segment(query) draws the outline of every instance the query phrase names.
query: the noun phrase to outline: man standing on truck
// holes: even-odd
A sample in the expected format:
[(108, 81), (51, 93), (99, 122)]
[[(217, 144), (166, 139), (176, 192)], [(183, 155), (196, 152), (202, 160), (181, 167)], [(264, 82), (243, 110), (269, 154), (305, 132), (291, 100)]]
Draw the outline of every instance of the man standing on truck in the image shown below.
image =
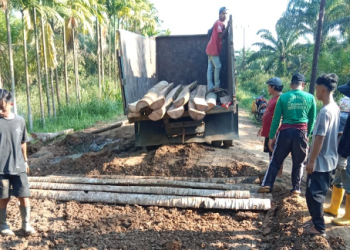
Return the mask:
[[(314, 96), (303, 91), (303, 87), (305, 86), (305, 79), (302, 74), (296, 73), (292, 77), (290, 86), (292, 90), (281, 95), (277, 102), (269, 134), (269, 147), (272, 152), (273, 150), (272, 158), (265, 176), (261, 187), (257, 192), (264, 193), (271, 192), (277, 175), (283, 162), (290, 152), (291, 153), (293, 165), (292, 170), (292, 193), (297, 194), (301, 194), (300, 185), (303, 172), (303, 165), (306, 159), (308, 144), (308, 137), (313, 130), (316, 114), (316, 105)], [(282, 125), (279, 124), (282, 117)], [(275, 135), (279, 127), (279, 132)]]
[[(272, 121), (276, 105), (278, 99), (282, 93), (283, 87), (282, 81), (281, 79), (277, 77), (272, 77), (274, 78), (269, 79), (266, 84), (268, 85), (268, 92), (272, 97), (269, 101), (268, 103), (262, 119), (262, 128), (258, 131), (258, 136), (261, 136), (265, 138), (264, 145), (264, 152), (269, 153), (269, 158), (271, 161), (272, 152), (269, 148), (268, 144), (269, 140), (269, 134)], [(278, 173), (277, 177), (277, 181), (282, 181), (282, 177), (283, 165), (282, 165)]]
[[(226, 19), (227, 13), (227, 9), (223, 6), (219, 11), (219, 19), (214, 24), (211, 30), (210, 40), (207, 46), (206, 51), (208, 58), (207, 81), (208, 91), (212, 89), (218, 89), (220, 86), (220, 72), (221, 68), (220, 55), (222, 44), (222, 39), (227, 36), (228, 30), (230, 26), (230, 21), (227, 25), (227, 29), (223, 23)], [(214, 71), (214, 76), (215, 86), (213, 83), (213, 73)]]

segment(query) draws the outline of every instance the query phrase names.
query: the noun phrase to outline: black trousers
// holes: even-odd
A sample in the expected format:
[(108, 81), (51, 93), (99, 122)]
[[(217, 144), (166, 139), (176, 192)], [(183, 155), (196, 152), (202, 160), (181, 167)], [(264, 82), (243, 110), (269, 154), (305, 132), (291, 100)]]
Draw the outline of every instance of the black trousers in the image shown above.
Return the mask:
[(269, 167), (266, 173), (263, 181), (261, 186), (268, 186), (272, 189), (277, 175), (286, 157), (287, 157), (290, 152), (292, 156), (292, 171), (291, 175), (292, 183), (292, 191), (300, 191), (300, 184), (302, 179), (304, 163), (307, 155), (308, 138), (307, 137), (306, 131), (302, 131), (294, 128), (288, 128), (290, 129), (283, 130), (278, 133), (274, 149)]
[(308, 208), (310, 214), (312, 218), (312, 221), (316, 229), (321, 233), (325, 233), (325, 227), (323, 205), (328, 190), (330, 186), (331, 180), (331, 171), (329, 172), (314, 172), (310, 175), (307, 176), (307, 186), (305, 195)]

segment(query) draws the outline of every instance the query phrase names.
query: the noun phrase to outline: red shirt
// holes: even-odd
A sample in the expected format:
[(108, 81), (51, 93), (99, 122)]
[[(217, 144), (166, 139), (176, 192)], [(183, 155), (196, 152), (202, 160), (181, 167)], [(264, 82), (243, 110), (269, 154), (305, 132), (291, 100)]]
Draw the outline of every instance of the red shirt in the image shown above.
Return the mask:
[(221, 51), (222, 43), (222, 38), (221, 40), (218, 34), (223, 32), (224, 28), (224, 24), (219, 20), (217, 20), (214, 25), (213, 28), (211, 37), (206, 49), (207, 56), (208, 55), (215, 56), (219, 56)]
[(263, 116), (261, 136), (265, 137), (269, 137), (270, 129), (274, 113), (277, 101), (278, 101), (279, 96), (277, 96), (270, 99), (267, 105), (267, 107)]

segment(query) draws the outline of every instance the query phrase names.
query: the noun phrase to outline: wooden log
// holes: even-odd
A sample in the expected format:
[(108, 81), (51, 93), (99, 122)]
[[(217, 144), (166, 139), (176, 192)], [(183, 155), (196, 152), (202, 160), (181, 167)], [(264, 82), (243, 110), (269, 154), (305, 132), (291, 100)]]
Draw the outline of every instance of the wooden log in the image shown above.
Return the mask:
[(141, 176), (119, 175), (74, 175), (68, 174), (66, 175), (50, 175), (46, 177), (50, 177), (58, 178), (67, 177), (83, 177), (101, 179), (157, 179), (172, 180), (181, 181), (200, 182), (209, 183), (232, 184), (245, 183), (250, 184), (256, 184), (260, 181), (258, 176), (241, 176), (237, 177), (217, 178), (211, 178), (189, 177), (180, 177), (146, 176)]
[(196, 109), (200, 111), (206, 111), (208, 109), (208, 105), (205, 99), (207, 90), (207, 86), (203, 85), (198, 85), (197, 87), (197, 91), (195, 96), (193, 100), (195, 105)]
[(41, 190), (31, 189), (31, 198), (67, 201), (92, 202), (96, 202), (112, 204), (125, 204), (132, 205), (153, 206), (168, 207), (191, 208), (218, 209), (249, 210), (267, 210), (271, 208), (271, 199), (259, 199), (255, 198), (249, 199), (239, 199), (217, 198), (195, 197), (185, 197), (169, 195), (155, 195), (133, 194), (125, 194), (115, 193), (99, 192), (67, 191)]
[(133, 113), (137, 113), (136, 104), (137, 106), (138, 101), (131, 103), (128, 104), (128, 108), (129, 114), (130, 112)]
[(53, 133), (31, 133), (31, 136), (36, 140), (43, 140), (41, 141), (46, 142), (55, 138), (61, 135), (66, 135), (74, 133), (74, 129), (69, 129), (65, 130)]
[(204, 183), (172, 180), (152, 179), (97, 179), (82, 177), (64, 177), (60, 178), (50, 177), (28, 177), (30, 182), (45, 182), (60, 183), (81, 184), (104, 185), (116, 185), (123, 186), (121, 185), (131, 186), (157, 186), (180, 187), (209, 189), (230, 190), (248, 190), (251, 192), (256, 192), (261, 187), (257, 185), (245, 184), (228, 184), (208, 183)]
[(123, 122), (119, 122), (115, 123), (103, 128), (95, 130), (89, 133), (93, 134), (97, 134), (113, 129), (121, 127), (123, 124)]
[(192, 83), (184, 87), (184, 88), (174, 102), (174, 106), (177, 108), (184, 105), (189, 101), (190, 97), (190, 93), (197, 85), (198, 81), (196, 81)]
[(223, 198), (235, 198), (250, 199), (250, 192), (242, 190), (232, 190), (228, 191), (222, 190), (195, 189), (183, 188), (165, 187), (143, 186), (121, 186), (99, 185), (72, 184), (58, 183), (32, 182), (29, 185), (31, 189), (58, 190), (85, 191), (111, 192), (116, 193), (128, 193), (151, 194), (160, 194), (186, 196), (212, 197)]
[(164, 105), (165, 101), (166, 98), (169, 93), (173, 88), (174, 87), (174, 83), (172, 83), (167, 86), (167, 87), (160, 91), (160, 92), (157, 98), (150, 106), (151, 109), (153, 110), (157, 110), (161, 108)]
[(138, 102), (136, 105), (136, 111), (139, 112), (143, 109), (150, 106), (153, 102), (157, 99), (160, 92), (162, 90), (168, 86), (168, 82), (164, 81), (161, 81), (155, 85), (150, 89), (148, 91), (144, 97), (140, 100)]
[(198, 87), (191, 92), (191, 96), (188, 105), (188, 112), (190, 116), (192, 119), (197, 121), (202, 120), (205, 116), (207, 114), (203, 111), (201, 111), (197, 110), (194, 102), (194, 98), (196, 95), (198, 88)]
[(212, 92), (208, 92), (206, 96), (206, 101), (208, 105), (208, 107), (207, 111), (215, 107), (216, 105), (217, 96), (216, 93)]
[(180, 85), (170, 91), (166, 97), (165, 102), (161, 108), (152, 112), (149, 116), (148, 116), (150, 120), (156, 121), (162, 119), (166, 113), (168, 108), (172, 103), (174, 99), (176, 99), (178, 95), (181, 91), (183, 87), (181, 86), (183, 85)]
[(167, 112), (168, 115), (173, 119), (177, 119), (181, 117), (184, 113), (184, 106), (181, 106), (177, 108), (173, 105), (171, 105)]

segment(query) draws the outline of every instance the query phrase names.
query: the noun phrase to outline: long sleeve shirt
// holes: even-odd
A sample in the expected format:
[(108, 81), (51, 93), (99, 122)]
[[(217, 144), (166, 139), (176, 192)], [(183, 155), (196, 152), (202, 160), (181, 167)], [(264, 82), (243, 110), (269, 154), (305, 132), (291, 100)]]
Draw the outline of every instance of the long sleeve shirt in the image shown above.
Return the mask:
[(315, 121), (316, 115), (316, 104), (314, 96), (301, 90), (292, 90), (288, 92), (281, 95), (278, 100), (276, 106), (270, 130), (269, 137), (271, 139), (275, 137), (278, 128), (280, 123), (282, 117), (282, 124), (294, 125), (307, 124), (307, 134), (310, 135), (313, 129)]

